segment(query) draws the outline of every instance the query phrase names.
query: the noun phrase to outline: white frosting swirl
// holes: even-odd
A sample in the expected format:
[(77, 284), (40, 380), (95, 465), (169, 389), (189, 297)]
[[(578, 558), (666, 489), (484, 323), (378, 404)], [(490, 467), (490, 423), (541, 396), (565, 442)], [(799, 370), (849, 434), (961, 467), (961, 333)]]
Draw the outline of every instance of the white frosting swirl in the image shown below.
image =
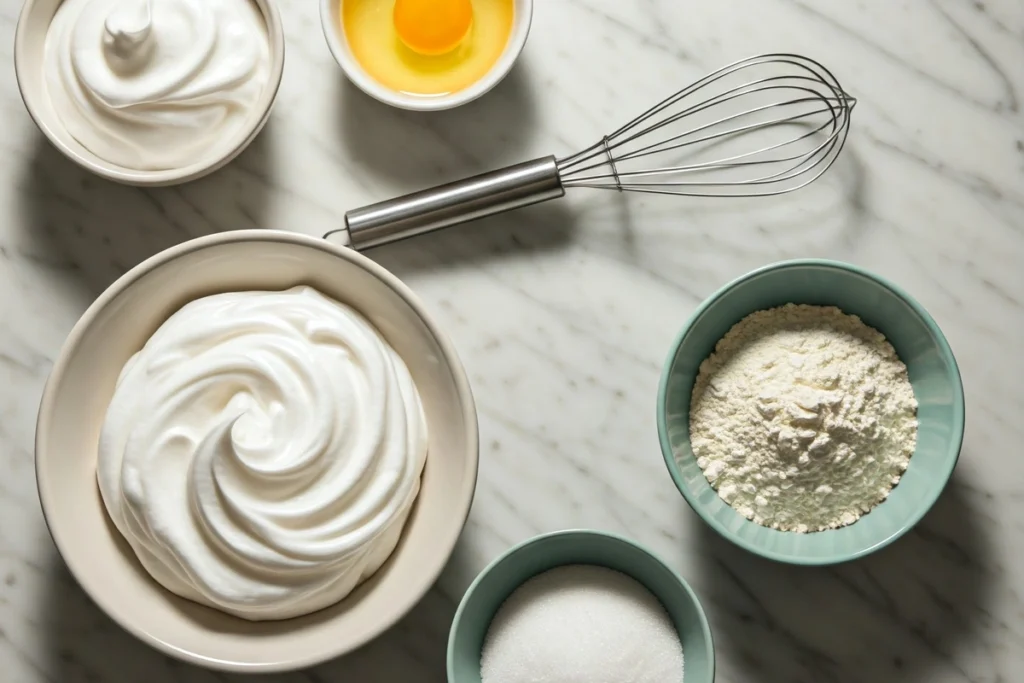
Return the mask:
[(427, 448), (426, 424), (418, 392), (404, 363), (370, 323), (353, 310), (306, 286), (279, 292), (242, 292), (215, 295), (192, 301), (169, 318), (122, 369), (99, 439), (98, 484), (111, 519), (156, 581), (178, 595), (250, 620), (282, 619), (312, 612), (337, 602), (382, 565), (394, 549), (418, 491)]
[(137, 170), (161, 170), (179, 168), (198, 162), (230, 143), (249, 116), (269, 80), (270, 50), (266, 27), (260, 13), (251, 0), (64, 0), (49, 27), (45, 48), (44, 69), (49, 96), (63, 125), (83, 146), (106, 161)]

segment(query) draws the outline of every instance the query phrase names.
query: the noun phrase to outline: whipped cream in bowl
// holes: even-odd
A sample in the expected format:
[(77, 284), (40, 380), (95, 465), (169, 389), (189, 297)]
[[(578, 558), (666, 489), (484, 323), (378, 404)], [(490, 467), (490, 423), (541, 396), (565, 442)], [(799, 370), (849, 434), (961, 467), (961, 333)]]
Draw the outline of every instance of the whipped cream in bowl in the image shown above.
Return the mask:
[(262, 0), (29, 0), (19, 21), (15, 49), (16, 70), (25, 104), (43, 132), (70, 158), (94, 172), (117, 181), (143, 185), (164, 185), (195, 179), (222, 166), (240, 153), (265, 125), (283, 73), (284, 41), (280, 19), (273, 2)]
[(75, 326), (55, 362), (41, 401), (36, 436), (36, 475), (46, 524), (71, 574), (100, 608), (129, 632), (168, 655), (205, 667), (253, 673), (300, 669), (353, 651), (392, 626), (422, 599), (448, 561), (468, 517), (476, 482), (478, 451), (476, 412), (468, 380), (454, 348), (414, 294), (393, 275), (361, 254), (318, 239), (274, 230), (245, 230), (212, 235), (173, 246), (132, 269), (100, 295)]
[(281, 291), (228, 292), (194, 300), (172, 315), (125, 365), (110, 403), (99, 441), (98, 480), (107, 511), (148, 572), (163, 586), (181, 596), (248, 620), (282, 619), (311, 613), (338, 601), (377, 570), (392, 553), (418, 492), (427, 452), (427, 429), (419, 394), (403, 360), (361, 314), (307, 286)]

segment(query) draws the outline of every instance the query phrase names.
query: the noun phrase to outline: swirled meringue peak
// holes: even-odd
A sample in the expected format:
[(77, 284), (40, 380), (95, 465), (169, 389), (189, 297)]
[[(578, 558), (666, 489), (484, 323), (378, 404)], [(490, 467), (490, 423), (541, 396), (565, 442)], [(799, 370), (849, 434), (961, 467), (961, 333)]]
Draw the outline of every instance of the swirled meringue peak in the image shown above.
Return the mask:
[(419, 396), (405, 363), (369, 322), (356, 311), (304, 285), (287, 290), (225, 293), (194, 300), (172, 315), (124, 366), (108, 409), (99, 442), (98, 483), (108, 514), (153, 578), (175, 594), (249, 620), (283, 619), (316, 611), (337, 602), (378, 569), (394, 551), (419, 489), (427, 451), (427, 428)]
[(64, 0), (50, 25), (46, 39), (43, 69), (50, 99), (64, 127), (80, 144), (105, 161), (136, 170), (163, 170), (180, 168), (196, 163), (232, 140), (249, 118), (270, 78), (270, 43), (264, 19), (252, 0)]

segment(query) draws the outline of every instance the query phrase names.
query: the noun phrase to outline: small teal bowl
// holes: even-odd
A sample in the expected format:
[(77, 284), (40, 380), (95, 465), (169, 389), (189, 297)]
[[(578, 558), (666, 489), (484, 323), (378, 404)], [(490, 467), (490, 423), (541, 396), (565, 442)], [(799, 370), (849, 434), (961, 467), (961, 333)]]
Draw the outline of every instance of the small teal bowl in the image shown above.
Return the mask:
[[(893, 284), (856, 266), (828, 260), (795, 260), (772, 264), (747, 274), (719, 289), (696, 310), (680, 333), (668, 357), (659, 386), (657, 420), (662, 452), (671, 477), (693, 510), (720, 535), (746, 550), (776, 561), (804, 565), (828, 565), (854, 560), (890, 544), (915, 525), (933, 505), (949, 480), (958, 459), (963, 437), (965, 414), (962, 381), (952, 351), (934, 320), (912, 297)], [(906, 366), (919, 407), (918, 443), (907, 470), (887, 499), (850, 526), (806, 534), (774, 530), (745, 519), (718, 496), (698, 466), (689, 441), (689, 412), (692, 388), (701, 363), (730, 328), (750, 313), (788, 303), (836, 306), (848, 314), (854, 314), (886, 336)]]
[(481, 653), (485, 637), (493, 617), (505, 599), (530, 578), (555, 567), (572, 564), (596, 565), (616, 570), (637, 580), (659, 599), (680, 634), (684, 655), (684, 683), (713, 683), (715, 667), (712, 637), (706, 616), (695, 594), (683, 579), (653, 554), (630, 540), (608, 533), (585, 530), (566, 530), (537, 536), (510, 549), (487, 566), (470, 586), (457, 609), (449, 636), (447, 654), (447, 675), (449, 683), (481, 683)]

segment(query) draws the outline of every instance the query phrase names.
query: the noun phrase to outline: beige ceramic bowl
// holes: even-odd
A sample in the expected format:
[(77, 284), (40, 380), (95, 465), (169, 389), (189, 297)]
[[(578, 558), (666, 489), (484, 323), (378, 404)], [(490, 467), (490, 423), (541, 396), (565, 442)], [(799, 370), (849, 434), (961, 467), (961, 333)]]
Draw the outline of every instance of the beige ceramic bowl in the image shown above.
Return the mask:
[[(446, 563), (467, 518), (475, 486), (478, 463), (477, 420), (469, 383), (454, 349), (410, 290), (398, 279), (362, 255), (320, 240), (284, 232), (251, 230), (219, 234), (180, 244), (141, 263), (109, 287), (84, 314), (66, 341), (45, 388), (36, 428), (36, 471), (40, 498), (51, 535), (72, 573), (95, 602), (128, 631), (165, 653), (202, 666), (233, 671), (270, 672), (308, 666), (353, 650), (392, 626), (426, 593)], [(305, 282), (361, 311), (376, 326), (406, 362), (423, 399), (429, 431), (429, 452), (419, 496), (397, 549), (382, 569), (341, 602), (311, 615), (283, 621), (249, 622), (177, 597), (152, 580), (108, 518), (96, 481), (97, 442), (105, 411), (124, 363), (170, 314), (192, 299), (217, 292), (285, 288)]]
[(225, 140), (205, 158), (182, 168), (154, 171), (141, 171), (110, 163), (92, 153), (67, 132), (51, 103), (43, 73), (43, 59), (47, 33), (52, 20), (63, 0), (26, 0), (20, 15), (15, 35), (14, 58), (16, 76), (23, 101), (31, 117), (47, 138), (70, 159), (89, 171), (113, 181), (140, 186), (164, 186), (184, 183), (207, 175), (229, 163), (243, 151), (261, 131), (268, 120), (279, 89), (284, 67), (285, 41), (281, 18), (273, 0), (253, 0), (263, 16), (270, 43), (271, 64), (268, 82), (260, 98), (250, 113), (250, 118), (234, 137)]
[(524, 48), (532, 22), (534, 0), (514, 0), (514, 14), (512, 30), (504, 50), (498, 60), (482, 78), (467, 88), (444, 96), (428, 97), (413, 95), (393, 90), (383, 85), (367, 73), (354, 56), (342, 26), (341, 9), (344, 0), (320, 0), (320, 12), (323, 31), (330, 51), (349, 79), (359, 88), (379, 101), (407, 110), (430, 111), (450, 109), (477, 99), (495, 87), (509, 72)]

